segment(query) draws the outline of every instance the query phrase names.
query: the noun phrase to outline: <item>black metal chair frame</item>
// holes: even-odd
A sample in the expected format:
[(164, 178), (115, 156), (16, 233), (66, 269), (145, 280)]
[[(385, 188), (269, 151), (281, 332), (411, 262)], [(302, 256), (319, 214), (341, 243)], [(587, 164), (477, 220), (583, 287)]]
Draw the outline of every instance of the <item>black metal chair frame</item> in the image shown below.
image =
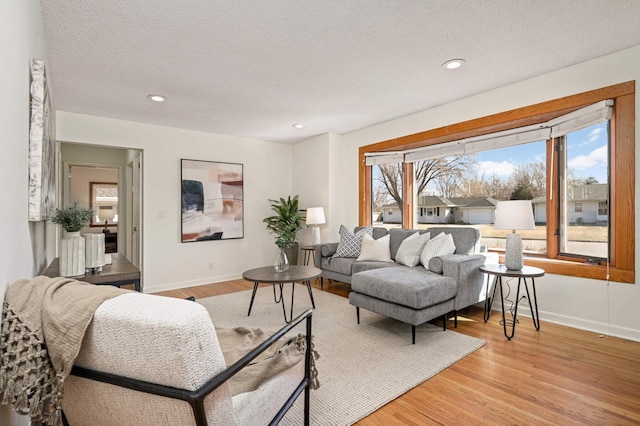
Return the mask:
[[(309, 425), (310, 386), (311, 380), (311, 355), (312, 312), (310, 308), (297, 317), (235, 363), (216, 375), (197, 390), (191, 391), (162, 385), (74, 366), (71, 374), (79, 377), (102, 382), (142, 392), (185, 401), (189, 403), (192, 409), (197, 426), (207, 426), (206, 413), (204, 407), (204, 400), (206, 396), (215, 390), (236, 374), (270, 346), (306, 319), (306, 335), (305, 372), (304, 377), (269, 424), (276, 426), (304, 390), (304, 426)], [(64, 418), (64, 424), (70, 425)]]

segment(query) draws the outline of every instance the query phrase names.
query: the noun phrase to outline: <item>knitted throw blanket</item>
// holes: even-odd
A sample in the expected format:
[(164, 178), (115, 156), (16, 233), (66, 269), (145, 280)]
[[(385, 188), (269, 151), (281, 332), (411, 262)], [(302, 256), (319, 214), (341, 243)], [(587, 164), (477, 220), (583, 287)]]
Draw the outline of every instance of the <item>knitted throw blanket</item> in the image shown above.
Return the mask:
[[(299, 334), (293, 338), (285, 336), (278, 340), (229, 380), (232, 396), (257, 389), (266, 380), (292, 367), (300, 362), (304, 362), (304, 355), (306, 351), (306, 336)], [(231, 329), (215, 329), (227, 366), (231, 365), (240, 359), (251, 350), (269, 338), (271, 334), (266, 332), (259, 328), (238, 327)], [(315, 361), (319, 356), (312, 342), (311, 353), (311, 368), (310, 388), (315, 389), (319, 388), (318, 374), (315, 365)]]
[(98, 306), (104, 301), (128, 291), (111, 286), (97, 286), (66, 278), (52, 278), (39, 276), (29, 280), (17, 280), (7, 290), (2, 315), (2, 328), (0, 336), (0, 393), (2, 405), (10, 404), (19, 413), (29, 415), (33, 423), (44, 422), (52, 426), (62, 426), (61, 411), (64, 379), (69, 375), (80, 349), (85, 332)]

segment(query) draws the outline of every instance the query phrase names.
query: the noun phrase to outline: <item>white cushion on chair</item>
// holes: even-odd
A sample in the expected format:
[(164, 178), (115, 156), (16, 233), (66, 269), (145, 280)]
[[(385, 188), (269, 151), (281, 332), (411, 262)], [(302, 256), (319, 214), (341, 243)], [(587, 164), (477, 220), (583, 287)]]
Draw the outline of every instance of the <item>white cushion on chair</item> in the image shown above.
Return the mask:
[[(83, 367), (127, 377), (189, 390), (195, 390), (227, 367), (223, 357), (209, 314), (204, 307), (191, 301), (131, 292), (106, 301), (97, 310), (83, 342), (76, 364)], [(190, 407), (187, 403), (71, 376), (65, 385), (64, 410), (71, 425), (80, 424), (90, 418), (92, 425), (193, 424), (193, 415)], [(235, 424), (235, 418), (228, 384), (224, 384), (210, 395), (205, 402), (210, 424)]]
[[(96, 311), (94, 318), (88, 329), (75, 364), (90, 369), (188, 390), (197, 389), (227, 367), (209, 314), (202, 305), (191, 301), (131, 292), (104, 302)], [(71, 375), (65, 380), (63, 408), (70, 425), (89, 424), (93, 426), (188, 425), (195, 425), (192, 409), (186, 402), (144, 393)], [(208, 395), (204, 402), (209, 425), (268, 424), (304, 376), (304, 361), (266, 381), (257, 390), (232, 397), (227, 383)]]

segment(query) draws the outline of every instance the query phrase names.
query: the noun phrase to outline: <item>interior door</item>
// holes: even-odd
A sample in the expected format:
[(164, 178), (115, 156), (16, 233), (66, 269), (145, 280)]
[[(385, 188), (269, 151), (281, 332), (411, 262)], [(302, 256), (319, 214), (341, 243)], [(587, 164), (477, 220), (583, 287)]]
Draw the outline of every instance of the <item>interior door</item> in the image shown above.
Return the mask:
[(141, 241), (142, 237), (141, 220), (141, 205), (142, 199), (141, 192), (142, 184), (141, 153), (139, 152), (134, 156), (132, 171), (132, 191), (131, 195), (132, 217), (131, 235), (132, 249), (132, 255), (131, 262), (142, 271), (142, 261), (141, 250), (142, 246)]

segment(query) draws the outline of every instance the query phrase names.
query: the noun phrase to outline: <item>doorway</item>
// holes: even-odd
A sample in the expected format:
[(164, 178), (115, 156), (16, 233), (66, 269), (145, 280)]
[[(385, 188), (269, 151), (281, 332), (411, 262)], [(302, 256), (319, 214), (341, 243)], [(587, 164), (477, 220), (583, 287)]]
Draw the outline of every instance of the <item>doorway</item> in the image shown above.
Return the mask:
[(60, 142), (61, 195), (60, 206), (65, 207), (76, 201), (81, 205), (92, 208), (96, 213), (89, 226), (80, 232), (103, 232), (105, 225), (111, 238), (113, 252), (123, 255), (141, 270), (141, 279), (143, 275), (141, 262), (142, 256), (142, 199), (141, 195), (142, 181), (142, 151), (135, 149), (117, 148)]

